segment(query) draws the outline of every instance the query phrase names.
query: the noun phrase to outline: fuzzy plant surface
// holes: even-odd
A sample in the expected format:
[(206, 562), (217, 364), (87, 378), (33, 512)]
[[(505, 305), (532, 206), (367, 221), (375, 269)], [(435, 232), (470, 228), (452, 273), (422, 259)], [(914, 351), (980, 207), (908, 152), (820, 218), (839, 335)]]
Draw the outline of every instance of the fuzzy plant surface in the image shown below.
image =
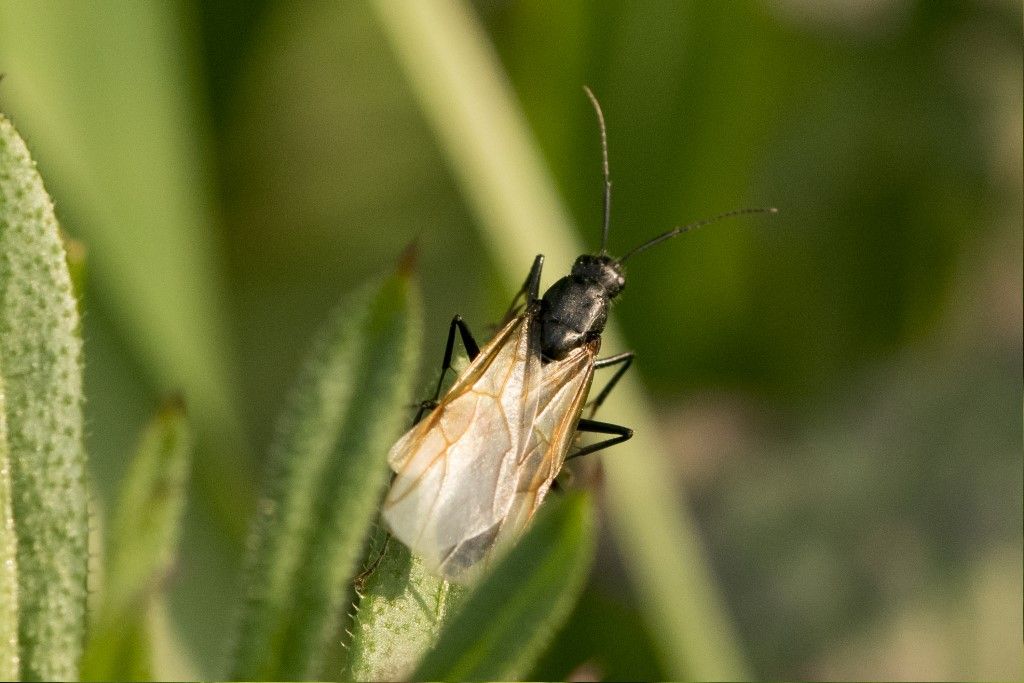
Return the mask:
[(441, 627), (465, 596), (465, 588), (432, 574), (426, 565), (397, 540), (380, 529), (370, 554), (369, 566), (356, 578), (356, 601), (349, 616), (350, 622), (346, 678), (353, 680), (407, 680), (420, 658), (434, 645)]
[(231, 677), (241, 679), (306, 679), (319, 677), (332, 641), (336, 638), (350, 598), (351, 581), (357, 571), (387, 478), (386, 454), (407, 413), (421, 333), (419, 293), (411, 274), (411, 263), (407, 260), (394, 275), (349, 295), (327, 322), (299, 377), (271, 449), (269, 471), (253, 528), (244, 587), (248, 594), (240, 618)]
[(5, 429), (0, 430), (0, 546), (5, 568), (0, 579), (0, 592), (9, 597), (0, 608), (2, 677), (15, 672), (23, 679), (76, 679), (85, 631), (88, 544), (82, 405), (82, 351), (77, 307), (53, 205), (25, 145), (8, 119), (0, 117), (0, 383)]
[(0, 677), (4, 680), (13, 680), (18, 678), (19, 672), (17, 541), (13, 514), (9, 447), (7, 441), (5, 402), (2, 382), (3, 372), (0, 366)]

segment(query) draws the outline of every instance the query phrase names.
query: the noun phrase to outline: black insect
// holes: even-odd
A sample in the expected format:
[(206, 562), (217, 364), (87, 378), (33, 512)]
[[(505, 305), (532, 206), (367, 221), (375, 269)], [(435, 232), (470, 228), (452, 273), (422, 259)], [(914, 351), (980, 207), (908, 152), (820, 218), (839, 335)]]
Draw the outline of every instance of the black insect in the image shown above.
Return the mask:
[[(392, 447), (388, 460), (395, 475), (382, 512), (390, 531), (442, 574), (454, 579), (506, 541), (514, 538), (527, 525), (567, 459), (589, 454), (630, 439), (633, 431), (627, 427), (591, 419), (632, 363), (632, 351), (597, 359), (610, 303), (625, 287), (623, 263), (631, 257), (670, 238), (722, 218), (774, 209), (744, 209), (669, 230), (615, 259), (607, 253), (611, 191), (604, 115), (591, 90), (585, 89), (600, 122), (604, 186), (602, 246), (599, 254), (578, 256), (569, 273), (539, 295), (544, 255), (537, 255), (524, 284), (510, 306), (503, 328), (481, 349), (460, 315), (452, 319), (435, 396), (421, 406), (415, 425)], [(457, 331), (471, 361), (444, 396), (440, 397), (445, 375), (451, 367)], [(617, 366), (617, 370), (597, 396), (587, 403), (594, 370)], [(582, 448), (575, 444), (578, 431), (602, 434), (610, 437)]]

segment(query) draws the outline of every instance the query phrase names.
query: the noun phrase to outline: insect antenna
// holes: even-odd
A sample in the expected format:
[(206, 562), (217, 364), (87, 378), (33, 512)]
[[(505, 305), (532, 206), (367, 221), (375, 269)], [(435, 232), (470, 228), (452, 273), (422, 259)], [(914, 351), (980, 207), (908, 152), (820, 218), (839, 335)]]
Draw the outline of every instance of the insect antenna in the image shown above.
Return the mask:
[(662, 234), (657, 236), (633, 249), (628, 252), (623, 256), (617, 259), (617, 263), (622, 263), (631, 257), (654, 246), (674, 237), (718, 221), (727, 218), (743, 215), (759, 213), (777, 213), (779, 209), (772, 207), (761, 208), (748, 208), (730, 211), (709, 218), (673, 228)]
[(606, 256), (610, 221), (611, 186), (608, 153), (606, 126), (602, 109), (596, 97), (588, 86), (584, 85), (583, 89), (592, 104), (597, 116), (599, 124), (602, 150), (602, 165), (604, 184), (603, 211), (603, 223), (601, 249), (600, 254)]

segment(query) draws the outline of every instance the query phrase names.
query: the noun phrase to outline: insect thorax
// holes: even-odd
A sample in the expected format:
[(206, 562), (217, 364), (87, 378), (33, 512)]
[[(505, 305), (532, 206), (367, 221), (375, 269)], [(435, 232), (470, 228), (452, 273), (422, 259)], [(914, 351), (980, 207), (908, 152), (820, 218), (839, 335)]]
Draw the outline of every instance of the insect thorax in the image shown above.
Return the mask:
[(572, 350), (600, 337), (606, 324), (609, 301), (620, 293), (624, 286), (624, 277), (619, 264), (607, 256), (584, 255), (579, 257), (574, 264), (571, 273), (554, 283), (543, 296), (540, 313), (541, 329), (541, 346), (544, 357), (550, 360), (561, 360)]

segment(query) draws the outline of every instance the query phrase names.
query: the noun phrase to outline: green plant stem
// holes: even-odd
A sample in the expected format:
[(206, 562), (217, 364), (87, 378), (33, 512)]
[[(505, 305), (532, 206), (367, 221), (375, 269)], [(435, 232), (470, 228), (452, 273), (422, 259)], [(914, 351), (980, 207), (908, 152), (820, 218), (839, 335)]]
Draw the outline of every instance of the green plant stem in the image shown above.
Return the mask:
[[(376, 14), (474, 212), (510, 284), (519, 285), (535, 253), (545, 253), (551, 266), (563, 269), (582, 251), (502, 69), (486, 35), (466, 3), (455, 0), (373, 0)], [(683, 497), (670, 483), (676, 480), (656, 436), (656, 426), (636, 381), (627, 376), (605, 405), (604, 413), (636, 429), (636, 436), (605, 461), (607, 476), (607, 501), (611, 526), (637, 591), (638, 600), (668, 670), (674, 677), (719, 680), (747, 678), (734, 633), (712, 579), (690, 513), (677, 502)], [(620, 336), (612, 323), (604, 333), (606, 348), (622, 348)], [(595, 182), (595, 198), (601, 187)]]

